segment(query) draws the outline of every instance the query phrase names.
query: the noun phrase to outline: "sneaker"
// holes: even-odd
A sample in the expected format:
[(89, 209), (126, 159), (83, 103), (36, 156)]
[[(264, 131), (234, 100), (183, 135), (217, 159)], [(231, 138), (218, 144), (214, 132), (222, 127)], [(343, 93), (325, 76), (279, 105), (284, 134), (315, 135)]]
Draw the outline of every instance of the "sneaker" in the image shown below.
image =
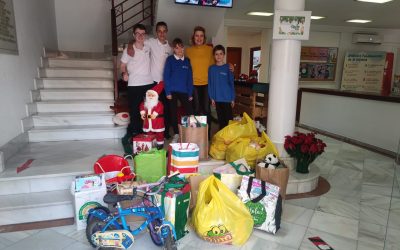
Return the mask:
[(175, 134), (172, 139), (171, 143), (177, 143), (179, 140), (179, 134)]
[(160, 150), (164, 148), (164, 144), (157, 144), (156, 146), (157, 150)]

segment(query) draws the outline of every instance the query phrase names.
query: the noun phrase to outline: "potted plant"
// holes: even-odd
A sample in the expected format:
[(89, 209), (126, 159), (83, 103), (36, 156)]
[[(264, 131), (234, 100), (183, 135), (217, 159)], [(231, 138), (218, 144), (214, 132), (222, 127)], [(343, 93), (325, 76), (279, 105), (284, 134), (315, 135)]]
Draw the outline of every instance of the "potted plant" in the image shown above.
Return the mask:
[(315, 137), (315, 133), (307, 133), (307, 134), (299, 132), (295, 132), (293, 136), (287, 135), (285, 138), (284, 147), (289, 155), (297, 160), (296, 167), (296, 172), (301, 173), (309, 173), (309, 166), (318, 156), (324, 152), (326, 145), (323, 141)]

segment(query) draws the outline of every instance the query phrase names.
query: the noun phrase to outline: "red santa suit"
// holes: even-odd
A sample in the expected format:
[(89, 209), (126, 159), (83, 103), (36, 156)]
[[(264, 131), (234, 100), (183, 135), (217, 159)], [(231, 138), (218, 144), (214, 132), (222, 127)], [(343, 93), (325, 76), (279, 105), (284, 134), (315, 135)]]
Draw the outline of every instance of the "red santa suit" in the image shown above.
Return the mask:
[[(143, 131), (148, 134), (154, 134), (156, 138), (157, 144), (157, 145), (161, 145), (160, 146), (164, 144), (164, 131), (165, 129), (163, 113), (164, 115), (164, 109), (163, 104), (159, 101), (157, 99), (157, 104), (150, 109), (148, 109), (143, 101), (140, 105), (140, 112), (141, 116), (144, 116), (143, 125)], [(149, 91), (153, 91), (153, 94), (156, 94), (158, 99), (158, 93), (153, 90), (149, 90)], [(152, 115), (156, 116), (153, 120), (151, 117)]]

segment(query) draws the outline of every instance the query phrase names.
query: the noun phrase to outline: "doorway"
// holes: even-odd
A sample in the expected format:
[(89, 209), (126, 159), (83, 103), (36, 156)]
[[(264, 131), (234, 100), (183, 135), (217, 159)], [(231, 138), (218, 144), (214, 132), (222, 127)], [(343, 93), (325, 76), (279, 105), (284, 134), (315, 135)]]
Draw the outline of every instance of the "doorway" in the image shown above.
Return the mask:
[(234, 77), (235, 79), (239, 79), (239, 75), (241, 74), (241, 64), (242, 48), (240, 47), (227, 47), (227, 63), (229, 63), (233, 65), (234, 67)]
[(249, 73), (253, 71), (258, 65), (258, 69), (261, 61), (261, 47), (252, 47), (254, 48), (250, 48), (250, 52), (249, 69)]

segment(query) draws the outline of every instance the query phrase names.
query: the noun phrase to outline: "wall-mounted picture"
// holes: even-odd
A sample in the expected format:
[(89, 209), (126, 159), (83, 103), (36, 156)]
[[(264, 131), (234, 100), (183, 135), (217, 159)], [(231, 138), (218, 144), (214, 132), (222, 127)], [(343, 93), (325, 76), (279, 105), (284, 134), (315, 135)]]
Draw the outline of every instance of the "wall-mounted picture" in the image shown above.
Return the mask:
[(273, 39), (283, 39), (304, 40), (309, 40), (309, 35), (310, 23), (311, 11), (275, 11), (274, 15), (273, 34)]
[(301, 54), (299, 72), (299, 77), (300, 81), (334, 81), (335, 79), (337, 58), (338, 52), (338, 47), (301, 47)]
[(18, 54), (18, 47), (16, 31), (15, 19), (14, 15), (13, 2), (12, 0), (4, 0), (0, 2), (0, 14), (1, 12), (0, 19), (0, 53), (14, 54)]
[(234, 0), (175, 0), (175, 3), (182, 4), (194, 5), (205, 6), (216, 7), (220, 7), (231, 8), (232, 6), (232, 1)]

